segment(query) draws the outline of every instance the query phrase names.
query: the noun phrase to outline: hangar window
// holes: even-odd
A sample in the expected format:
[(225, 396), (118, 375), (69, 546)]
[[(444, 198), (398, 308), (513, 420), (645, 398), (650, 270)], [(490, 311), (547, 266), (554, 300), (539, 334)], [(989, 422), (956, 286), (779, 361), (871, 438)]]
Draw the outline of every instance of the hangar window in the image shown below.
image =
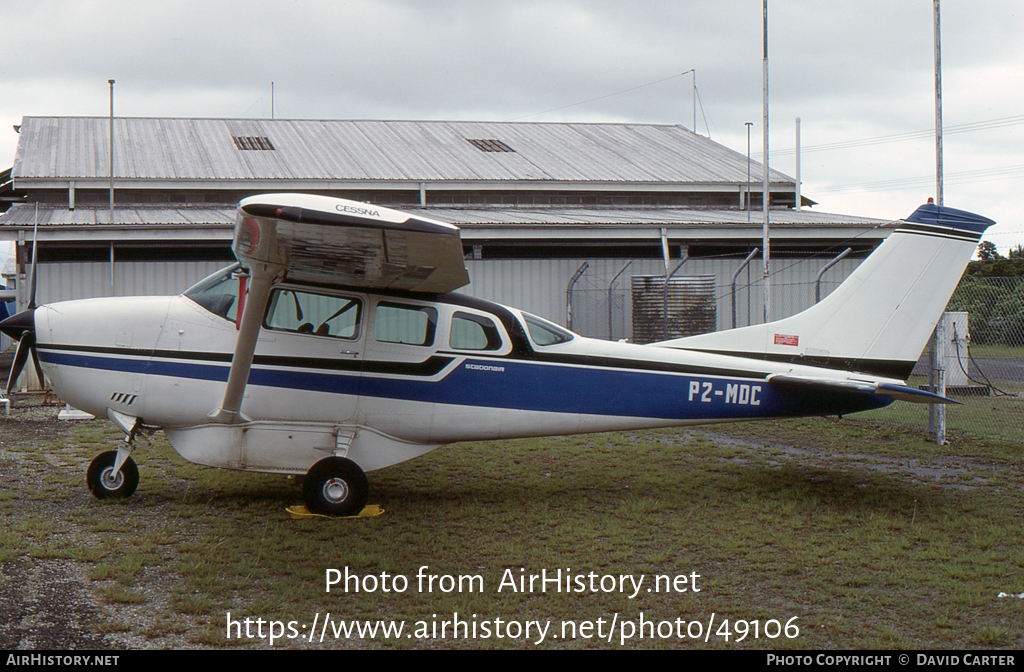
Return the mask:
[(354, 339), (358, 337), (362, 302), (356, 298), (315, 294), (289, 289), (277, 289), (272, 292), (268, 305), (264, 326), (271, 329), (346, 339)]
[(483, 152), (514, 152), (516, 151), (502, 141), (495, 139), (469, 139), (467, 140)]
[(433, 307), (398, 303), (380, 302), (377, 306), (374, 321), (374, 339), (380, 342), (397, 343), (409, 345), (425, 346), (433, 344), (437, 321), (437, 312)]
[(452, 320), (449, 345), (453, 349), (487, 351), (499, 350), (502, 346), (502, 340), (497, 328), (491, 320), (485, 317), (460, 311), (455, 313)]
[(232, 139), (237, 149), (241, 150), (260, 151), (274, 151), (275, 148), (267, 136), (232, 136)]

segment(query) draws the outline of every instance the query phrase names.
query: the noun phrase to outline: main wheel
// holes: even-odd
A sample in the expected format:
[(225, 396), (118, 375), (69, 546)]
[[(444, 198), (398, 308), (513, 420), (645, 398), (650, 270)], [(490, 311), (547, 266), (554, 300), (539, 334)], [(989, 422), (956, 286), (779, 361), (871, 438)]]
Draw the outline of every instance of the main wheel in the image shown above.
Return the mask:
[(91, 463), (87, 472), (87, 484), (93, 495), (99, 499), (121, 499), (129, 497), (135, 492), (139, 479), (138, 468), (130, 456), (125, 460), (116, 476), (113, 475), (113, 468), (117, 455), (117, 451), (107, 451), (97, 456)]
[(369, 487), (366, 475), (356, 463), (346, 458), (336, 457), (328, 457), (314, 464), (307, 473), (303, 481), (303, 494), (307, 509), (313, 513), (331, 516), (353, 516), (358, 514), (364, 507), (368, 498)]

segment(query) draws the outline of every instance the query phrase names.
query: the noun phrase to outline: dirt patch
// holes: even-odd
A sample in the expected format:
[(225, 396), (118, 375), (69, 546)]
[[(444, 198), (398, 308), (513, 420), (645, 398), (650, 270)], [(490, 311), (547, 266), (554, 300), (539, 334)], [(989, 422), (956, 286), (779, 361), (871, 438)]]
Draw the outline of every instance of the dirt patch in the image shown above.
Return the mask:
[(0, 649), (92, 650), (112, 648), (95, 630), (99, 610), (89, 590), (84, 566), (71, 560), (45, 560), (18, 558), (0, 565)]
[(991, 479), (983, 474), (998, 467), (983, 461), (941, 456), (930, 456), (922, 459), (889, 457), (876, 454), (845, 453), (840, 457), (821, 444), (745, 438), (738, 438), (720, 431), (691, 429), (680, 433), (679, 444), (687, 438), (698, 437), (706, 439), (717, 445), (736, 448), (739, 452), (726, 459), (743, 461), (755, 456), (765, 459), (772, 466), (798, 461), (808, 466), (822, 468), (835, 467), (838, 458), (847, 467), (888, 474), (907, 475), (918, 481), (926, 484), (957, 489), (965, 489), (987, 485)]

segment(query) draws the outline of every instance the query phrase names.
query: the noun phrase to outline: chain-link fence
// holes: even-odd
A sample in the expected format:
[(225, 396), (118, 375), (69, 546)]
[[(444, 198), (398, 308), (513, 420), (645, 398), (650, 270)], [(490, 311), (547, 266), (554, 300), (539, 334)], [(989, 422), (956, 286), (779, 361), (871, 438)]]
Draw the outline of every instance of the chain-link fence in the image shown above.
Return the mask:
[[(961, 403), (945, 407), (947, 436), (962, 434), (1024, 444), (1024, 278), (964, 276), (947, 306), (947, 311), (966, 315), (966, 334), (956, 329), (945, 339), (956, 354), (945, 363), (949, 377), (956, 382), (947, 387), (947, 396)], [(888, 422), (935, 432), (937, 420), (934, 411), (923, 405), (895, 403), (887, 408), (860, 414), (855, 417)], [(911, 386), (926, 388), (930, 385), (930, 358), (927, 348), (909, 380)], [(952, 324), (961, 324), (961, 320), (953, 320)]]
[[(948, 348), (952, 354), (944, 363), (948, 377), (947, 396), (961, 403), (946, 405), (946, 434), (951, 437), (961, 433), (978, 437), (1024, 443), (1024, 277), (992, 278), (964, 276), (946, 309), (959, 314), (951, 323)], [(634, 340), (634, 306), (629, 278), (609, 289), (585, 288), (575, 290), (572, 297), (575, 332), (592, 337)], [(822, 299), (841, 283), (822, 281), (818, 287), (815, 283), (779, 283), (772, 286), (773, 320), (800, 312), (814, 303), (816, 292)], [(749, 310), (752, 297), (760, 301), (760, 289), (755, 285), (718, 285), (714, 292), (720, 330), (731, 326), (733, 312), (738, 310), (740, 324), (756, 322), (757, 310)], [(928, 405), (896, 402), (886, 408), (849, 417), (897, 424), (932, 433), (935, 420)], [(915, 387), (927, 388), (929, 384), (930, 359), (927, 347), (908, 382)]]

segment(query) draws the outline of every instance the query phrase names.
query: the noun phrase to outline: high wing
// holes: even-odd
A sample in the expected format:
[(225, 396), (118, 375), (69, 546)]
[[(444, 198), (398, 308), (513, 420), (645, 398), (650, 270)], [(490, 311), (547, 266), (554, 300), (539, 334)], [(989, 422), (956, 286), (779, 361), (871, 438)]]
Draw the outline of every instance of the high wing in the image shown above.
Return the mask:
[(250, 267), (261, 262), (282, 266), (287, 277), (292, 280), (373, 289), (402, 290), (442, 294), (469, 284), (458, 227), (369, 204), (322, 196), (298, 194), (270, 194), (243, 199), (238, 207), (233, 248), (236, 257)]
[(243, 199), (238, 206), (233, 250), (237, 258), (249, 269), (250, 279), (223, 402), (209, 415), (213, 422), (232, 423), (245, 421), (240, 408), (272, 285), (285, 279), (374, 290), (402, 290), (432, 294), (452, 291), (469, 283), (458, 228), (452, 225), (364, 203), (330, 197), (301, 194), (268, 194)]

